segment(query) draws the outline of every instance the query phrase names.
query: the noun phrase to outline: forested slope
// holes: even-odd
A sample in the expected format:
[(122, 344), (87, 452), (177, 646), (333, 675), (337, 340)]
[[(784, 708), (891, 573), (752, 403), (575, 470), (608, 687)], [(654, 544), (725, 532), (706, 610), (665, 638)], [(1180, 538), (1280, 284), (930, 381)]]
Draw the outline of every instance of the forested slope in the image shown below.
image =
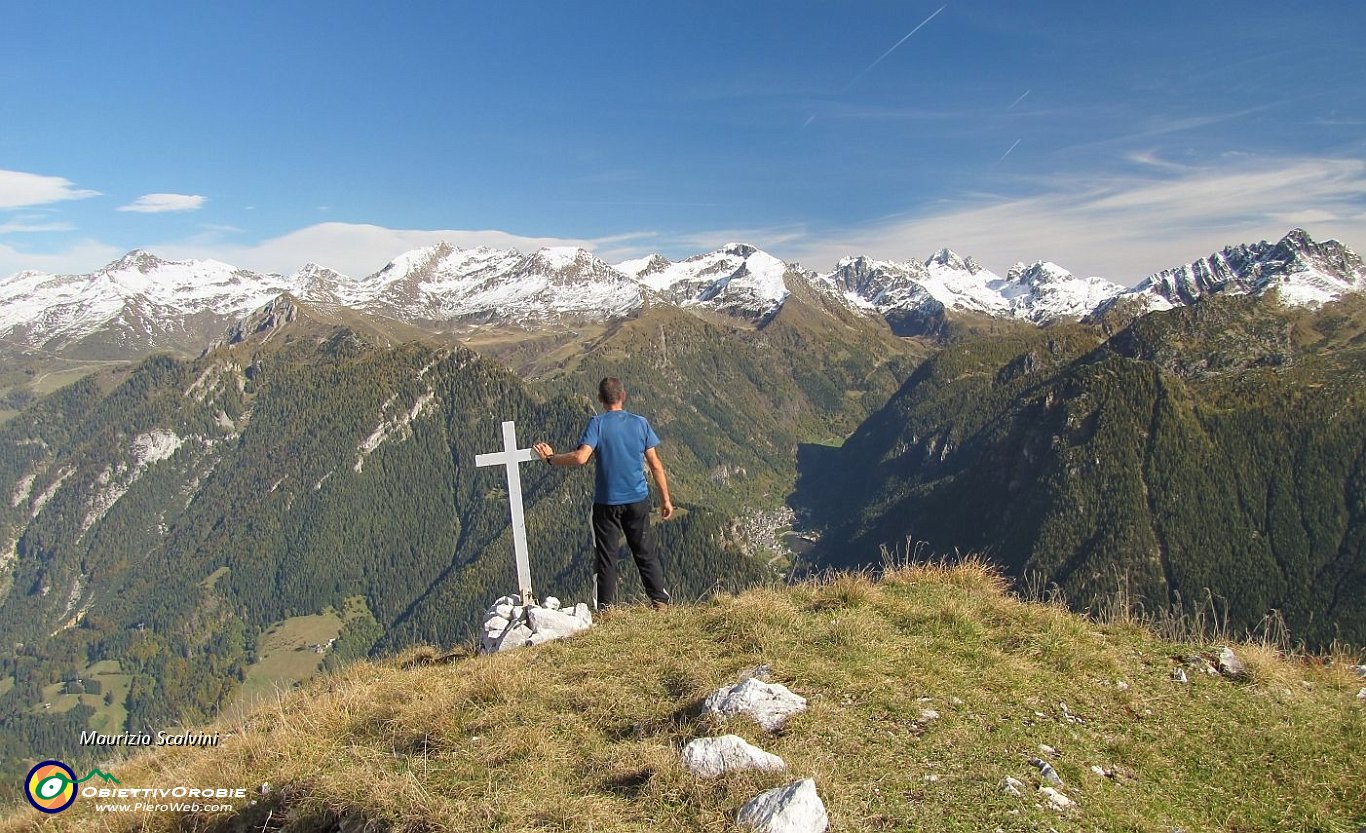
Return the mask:
[[(657, 528), (671, 590), (680, 599), (753, 584), (783, 567), (752, 555), (743, 516), (779, 505), (794, 480), (797, 443), (841, 435), (886, 398), (910, 369), (912, 349), (867, 320), (808, 307), (805, 337), (782, 316), (763, 329), (698, 318), (671, 307), (647, 312), (568, 352), (571, 360), (525, 379), (467, 349), (418, 341), (399, 343), (367, 328), (354, 328), (284, 296), (245, 321), (196, 361), (157, 356), (129, 369), (101, 371), (28, 407), (0, 429), (0, 626), (8, 639), (0, 656), (0, 712), (5, 718), (4, 770), (70, 749), (82, 729), (116, 718), (120, 729), (153, 729), (210, 718), (234, 696), (272, 624), (325, 611), (360, 610), (340, 634), (327, 663), (417, 643), (449, 645), (470, 637), (486, 604), (515, 587), (504, 472), (473, 467), (475, 454), (501, 449), (500, 423), (513, 419), (523, 448), (542, 438), (571, 448), (593, 408), (591, 396), (602, 374), (627, 378), (632, 406), (657, 424), (680, 514)], [(589, 599), (591, 472), (526, 465), (521, 473), (536, 590), (572, 601)], [(78, 679), (97, 663), (114, 661), (128, 689), (108, 692), (112, 719), (85, 706), (49, 711), (53, 685)], [(627, 597), (637, 591), (635, 572), (627, 570)]]
[(1295, 636), (1320, 645), (1339, 637), (1360, 645), (1366, 635), (1366, 299), (1350, 296), (1316, 311), (1285, 309), (1272, 298), (1211, 297), (1192, 307), (1143, 316), (1108, 337), (1099, 326), (1063, 325), (952, 346), (923, 364), (893, 399), (838, 449), (806, 446), (795, 506), (826, 533), (814, 557), (818, 565), (876, 563), (880, 545), (896, 548), (922, 541), (934, 552), (982, 550), (1016, 574), (1055, 583), (1074, 604), (1090, 606), (1125, 590), (1152, 608), (1177, 603), (1187, 610), (1211, 597), (1234, 627), (1253, 627), (1270, 609), (1281, 611)]

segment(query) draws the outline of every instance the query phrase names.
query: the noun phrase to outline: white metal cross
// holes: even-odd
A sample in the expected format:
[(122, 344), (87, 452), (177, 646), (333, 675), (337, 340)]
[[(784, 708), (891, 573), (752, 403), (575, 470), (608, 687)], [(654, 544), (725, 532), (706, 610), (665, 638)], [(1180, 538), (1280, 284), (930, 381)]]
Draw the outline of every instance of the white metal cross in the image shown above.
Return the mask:
[(523, 605), (534, 604), (535, 598), (532, 589), (526, 539), (519, 463), (541, 459), (531, 448), (518, 449), (514, 421), (503, 421), (502, 426), (504, 451), (476, 455), (475, 462), (477, 467), (501, 465), (505, 466), (510, 505), (518, 587)]

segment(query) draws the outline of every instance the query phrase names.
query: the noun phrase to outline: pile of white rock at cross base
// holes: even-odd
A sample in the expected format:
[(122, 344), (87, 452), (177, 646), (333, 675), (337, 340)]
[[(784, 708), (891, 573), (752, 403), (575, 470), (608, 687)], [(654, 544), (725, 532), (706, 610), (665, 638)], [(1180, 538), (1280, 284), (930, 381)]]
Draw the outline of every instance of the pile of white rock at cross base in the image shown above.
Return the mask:
[(587, 604), (579, 603), (570, 611), (562, 610), (560, 601), (554, 597), (547, 597), (541, 605), (523, 605), (520, 598), (511, 595), (500, 597), (485, 611), (479, 648), (482, 653), (493, 653), (514, 648), (536, 645), (584, 631), (592, 626), (592, 616)]

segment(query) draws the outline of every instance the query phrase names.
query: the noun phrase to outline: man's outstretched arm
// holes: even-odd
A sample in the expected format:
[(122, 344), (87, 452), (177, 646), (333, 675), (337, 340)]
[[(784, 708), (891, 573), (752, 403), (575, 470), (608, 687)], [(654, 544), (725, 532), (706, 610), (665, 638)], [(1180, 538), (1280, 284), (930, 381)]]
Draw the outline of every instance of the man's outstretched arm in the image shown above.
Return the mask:
[(655, 448), (648, 448), (645, 453), (646, 462), (653, 477), (661, 492), (661, 519), (668, 519), (672, 516), (674, 509), (672, 502), (669, 488), (663, 465), (659, 458)]
[(534, 444), (533, 448), (540, 457), (551, 465), (560, 466), (582, 466), (588, 462), (593, 452), (593, 447), (585, 444), (581, 445), (576, 451), (555, 454), (549, 444), (543, 442)]

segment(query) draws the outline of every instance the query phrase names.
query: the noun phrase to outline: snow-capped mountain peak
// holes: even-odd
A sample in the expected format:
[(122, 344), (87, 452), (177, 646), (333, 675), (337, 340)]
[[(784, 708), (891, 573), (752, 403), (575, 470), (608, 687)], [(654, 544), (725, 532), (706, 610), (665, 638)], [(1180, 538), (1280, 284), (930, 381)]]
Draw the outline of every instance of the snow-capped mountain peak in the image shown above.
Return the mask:
[(545, 264), (550, 270), (561, 270), (573, 266), (591, 262), (597, 259), (585, 250), (578, 247), (560, 246), (562, 247), (543, 247), (531, 256), (534, 260)]
[(1006, 279), (1008, 283), (1013, 283), (1031, 287), (1037, 287), (1046, 284), (1063, 282), (1074, 279), (1072, 273), (1059, 265), (1048, 261), (1038, 261), (1026, 267), (1023, 263), (1017, 263), (1009, 272)]
[(311, 303), (329, 306), (346, 306), (344, 298), (352, 288), (355, 282), (350, 278), (334, 270), (316, 263), (311, 262), (304, 265), (288, 279), (287, 283), (292, 293), (300, 299)]
[(1276, 293), (1287, 304), (1321, 303), (1349, 292), (1366, 291), (1366, 269), (1360, 257), (1337, 241), (1315, 242), (1303, 229), (1294, 229), (1278, 242), (1232, 246), (1187, 265), (1152, 275), (1130, 291), (1101, 278), (1079, 278), (1049, 260), (1016, 265), (1002, 278), (946, 248), (923, 260), (881, 260), (863, 256), (841, 258), (832, 272), (816, 276), (743, 241), (675, 262), (659, 254), (611, 265), (580, 247), (546, 247), (529, 254), (486, 247), (463, 249), (445, 242), (404, 252), (371, 275), (355, 279), (312, 262), (287, 277), (248, 271), (214, 260), (168, 260), (140, 248), (86, 275), (53, 275), (27, 269), (0, 280), (0, 340), (59, 351), (78, 345), (96, 333), (100, 351), (121, 345), (129, 356), (151, 349), (199, 350), (230, 323), (286, 292), (308, 305), (347, 307), (426, 326), (508, 323), (528, 325), (559, 317), (601, 320), (628, 315), (641, 306), (648, 290), (665, 303), (724, 312), (762, 323), (777, 312), (800, 282), (845, 301), (850, 307), (882, 315), (903, 333), (934, 322), (954, 310), (1042, 322), (1060, 317), (1085, 316), (1120, 299), (1134, 298), (1148, 311), (1194, 302), (1207, 293)]
[(444, 257), (456, 251), (456, 247), (444, 242), (417, 248), (398, 255), (377, 272), (365, 280), (381, 283), (386, 283), (404, 279), (414, 274), (430, 269)]
[(543, 247), (528, 257), (526, 268), (548, 274), (581, 275), (590, 274), (615, 277), (623, 275), (617, 269), (581, 247)]
[(21, 270), (2, 279), (0, 283), (5, 283), (29, 281), (52, 276), (39, 270)]
[(614, 265), (616, 269), (630, 277), (640, 279), (664, 270), (672, 266), (672, 261), (660, 254), (656, 253), (645, 257), (623, 261)]
[(1077, 278), (1071, 272), (1050, 261), (1038, 261), (1026, 268), (1021, 263), (1012, 268), (1002, 287), (1002, 294), (1010, 301), (1013, 314), (1018, 317), (1040, 322), (1066, 317), (1081, 317), (1087, 315), (1103, 302), (1124, 292), (1126, 288), (1099, 277)]
[(350, 280), (345, 276), (332, 269), (313, 262), (308, 262), (292, 275), (292, 281), (301, 283), (306, 281), (319, 279), (336, 280)]
[(843, 259), (827, 278), (858, 303), (872, 307), (885, 315), (901, 318), (911, 313), (918, 320), (926, 315), (936, 315), (949, 308), (991, 314), (1006, 314), (1009, 306), (988, 283), (998, 278), (970, 259), (964, 259), (948, 249), (942, 249), (924, 261), (895, 262), (861, 257)]
[(963, 258), (953, 251), (947, 248), (942, 248), (924, 261), (926, 267), (930, 269), (937, 267), (956, 272), (966, 272), (974, 274), (982, 269), (972, 258)]
[[(119, 345), (134, 353), (150, 348), (182, 347), (196, 350), (204, 345), (196, 340), (217, 330), (220, 322), (235, 319), (285, 290), (288, 281), (277, 275), (261, 275), (212, 260), (169, 261), (139, 248), (88, 275), (49, 275), (31, 272), (0, 285), (0, 336), (33, 347), (63, 349), (100, 330), (110, 333), (103, 343)], [(199, 313), (201, 323), (189, 326), (186, 319)]]
[(146, 274), (168, 263), (156, 255), (144, 249), (134, 249), (117, 260), (112, 262), (96, 272), (96, 274), (111, 274), (129, 271), (136, 271)]
[(1004, 280), (969, 257), (963, 257), (948, 249), (941, 249), (923, 262), (898, 263), (857, 258), (844, 258), (829, 278), (857, 304), (877, 310), (893, 321), (911, 322), (917, 327), (948, 309), (998, 316), (1008, 316), (1040, 322), (1061, 317), (1079, 317), (1087, 314), (1105, 299), (1125, 290), (1121, 287), (1098, 278), (1078, 279), (1059, 265), (1045, 261), (1013, 266)]
[(678, 262), (671, 262), (658, 255), (639, 261), (628, 261), (621, 266), (633, 272), (641, 284), (672, 302), (684, 305), (699, 304), (761, 320), (775, 313), (789, 294), (785, 277), (791, 269), (788, 264), (750, 244), (732, 242), (708, 253), (693, 256)]
[(1302, 229), (1295, 228), (1275, 244), (1264, 241), (1255, 244), (1231, 246), (1186, 265), (1157, 273), (1146, 278), (1124, 295), (1139, 298), (1149, 310), (1194, 303), (1205, 294), (1220, 293), (1261, 295), (1275, 288), (1283, 302), (1298, 305), (1324, 303), (1349, 292), (1366, 291), (1366, 268), (1357, 254), (1336, 240), (1316, 242)]
[(465, 250), (445, 242), (403, 253), (378, 272), (360, 281), (347, 304), (408, 321), (479, 323), (497, 321), (519, 323), (565, 315), (603, 318), (626, 314), (640, 305), (642, 298), (636, 283), (587, 251), (577, 247), (545, 247), (529, 255), (481, 246)]
[(725, 254), (731, 255), (742, 258), (747, 258), (761, 251), (757, 247), (749, 244), (738, 242), (730, 242), (723, 245), (719, 251)]

